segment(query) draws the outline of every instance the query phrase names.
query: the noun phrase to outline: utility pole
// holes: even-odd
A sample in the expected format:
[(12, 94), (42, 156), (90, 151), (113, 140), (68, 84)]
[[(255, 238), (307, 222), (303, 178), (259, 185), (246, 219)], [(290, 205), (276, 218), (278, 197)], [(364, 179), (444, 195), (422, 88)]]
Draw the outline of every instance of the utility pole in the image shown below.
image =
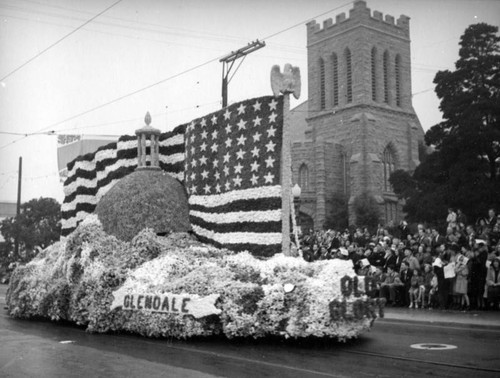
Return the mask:
[[(22, 157), (19, 157), (18, 179), (18, 187), (17, 198), (16, 217), (16, 221), (19, 221), (20, 212), (21, 208), (21, 195), (22, 173)], [(19, 258), (19, 236), (16, 232), (15, 245), (15, 255), (16, 259)]]
[[(257, 40), (250, 43), (246, 46), (235, 51), (234, 51), (219, 60), (223, 63), (222, 72), (222, 107), (226, 107), (228, 98), (228, 85), (230, 81), (242, 63), (245, 57), (249, 54), (265, 46), (265, 42)], [(242, 57), (243, 59), (237, 67), (231, 78), (228, 77), (230, 73), (235, 61)]]

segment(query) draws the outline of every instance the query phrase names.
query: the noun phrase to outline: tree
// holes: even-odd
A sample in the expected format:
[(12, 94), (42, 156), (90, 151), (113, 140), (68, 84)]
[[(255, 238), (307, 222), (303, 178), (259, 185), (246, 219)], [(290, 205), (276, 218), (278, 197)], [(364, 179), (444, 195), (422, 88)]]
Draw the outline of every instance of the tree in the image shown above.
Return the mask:
[(375, 199), (372, 195), (367, 192), (363, 192), (355, 198), (353, 204), (354, 212), (356, 219), (356, 225), (359, 226), (365, 227), (375, 228), (380, 221), (380, 214), (378, 205)]
[(469, 26), (461, 38), (459, 54), (460, 58), (456, 63), (456, 69), (453, 73), (447, 70), (438, 72), (434, 80), (436, 87), (436, 93), (441, 100), (440, 109), (443, 113), (444, 121), (432, 127), (426, 134), (426, 143), (434, 145), (437, 150), (454, 154), (465, 151), (471, 157), (477, 157), (482, 164), (484, 172), (491, 181), (498, 180), (499, 176), (497, 159), (500, 158), (500, 86), (500, 38), (496, 35), (498, 27), (481, 23)]
[[(18, 216), (4, 219), (0, 224), (0, 231), (5, 240), (7, 247), (4, 252), (11, 254), (14, 249), (14, 244), (17, 236), (21, 248), (24, 252), (24, 256), (23, 260), (29, 259), (33, 254), (35, 247), (45, 248), (59, 239), (61, 226), (60, 222), (61, 218), (61, 210), (60, 205), (55, 199), (42, 197), (25, 203), (21, 206), (21, 212)], [(14, 256), (14, 260), (18, 260), (21, 256)]]
[(447, 70), (438, 72), (435, 77), (436, 93), (440, 100), (440, 109), (443, 113), (443, 121), (429, 129), (425, 136), (426, 144), (434, 147), (435, 151), (426, 157), (410, 178), (398, 173), (390, 178), (397, 196), (406, 200), (405, 210), (411, 220), (420, 221), (439, 222), (445, 220), (447, 207), (461, 207), (471, 220), (485, 214), (488, 207), (500, 205), (500, 112), (500, 42), (500, 38), (496, 34), (499, 28), (483, 23), (468, 26), (460, 40), (459, 58), (453, 72)]
[(332, 196), (332, 211), (327, 215), (326, 220), (324, 226), (325, 229), (331, 229), (338, 230), (347, 228), (348, 224), (348, 203), (345, 195), (337, 193)]

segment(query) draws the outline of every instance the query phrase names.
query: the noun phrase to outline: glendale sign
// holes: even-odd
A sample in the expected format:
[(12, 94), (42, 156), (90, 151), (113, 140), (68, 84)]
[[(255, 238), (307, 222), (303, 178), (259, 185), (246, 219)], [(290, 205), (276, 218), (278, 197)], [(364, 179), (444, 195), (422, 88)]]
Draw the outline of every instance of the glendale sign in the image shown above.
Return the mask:
[(132, 293), (123, 289), (119, 289), (113, 293), (114, 299), (109, 310), (120, 308), (123, 310), (135, 311), (139, 310), (143, 311), (159, 313), (167, 313), (183, 315), (191, 315), (196, 318), (199, 318), (214, 314), (219, 315), (222, 311), (213, 305), (220, 295), (214, 294), (205, 297), (201, 297), (191, 294), (180, 294), (164, 293), (160, 294), (140, 293)]

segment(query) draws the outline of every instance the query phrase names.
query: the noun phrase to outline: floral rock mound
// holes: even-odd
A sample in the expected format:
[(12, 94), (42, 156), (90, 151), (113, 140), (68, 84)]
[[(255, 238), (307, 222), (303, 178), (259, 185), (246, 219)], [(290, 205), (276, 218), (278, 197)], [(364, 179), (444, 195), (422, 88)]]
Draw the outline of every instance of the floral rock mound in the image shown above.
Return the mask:
[[(181, 338), (199, 335), (223, 334), (229, 337), (279, 335), (285, 337), (331, 337), (343, 340), (357, 336), (370, 328), (382, 305), (364, 295), (364, 279), (355, 275), (350, 261), (331, 260), (308, 263), (300, 259), (278, 255), (266, 260), (259, 260), (246, 253), (236, 254), (204, 245), (194, 240), (188, 234), (173, 234), (166, 238), (158, 237), (150, 230), (144, 230), (129, 243), (121, 241), (105, 233), (96, 217), (89, 217), (65, 241), (52, 245), (30, 263), (15, 270), (7, 294), (8, 310), (11, 316), (21, 318), (45, 317), (54, 320), (65, 319), (87, 327), (89, 332), (128, 331), (147, 336), (170, 336)], [(195, 316), (182, 314), (185, 303), (178, 303), (166, 313), (160, 298), (187, 295), (193, 298), (210, 298), (215, 309), (210, 315)], [(126, 294), (122, 303), (117, 293)]]
[(129, 242), (143, 229), (150, 228), (156, 233), (185, 232), (190, 230), (188, 202), (185, 190), (182, 184), (164, 171), (148, 170), (138, 170), (123, 178), (112, 187), (99, 201), (95, 211), (105, 230), (108, 234), (114, 235), (121, 240)]

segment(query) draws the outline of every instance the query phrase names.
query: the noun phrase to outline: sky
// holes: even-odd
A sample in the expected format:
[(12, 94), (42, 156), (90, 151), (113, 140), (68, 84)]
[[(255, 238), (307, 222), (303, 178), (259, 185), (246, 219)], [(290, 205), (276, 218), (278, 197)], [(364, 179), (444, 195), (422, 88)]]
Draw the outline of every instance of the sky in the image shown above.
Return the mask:
[[(307, 72), (306, 23), (313, 19), (320, 23), (352, 8), (352, 3), (344, 0), (81, 0), (0, 0), (0, 201), (15, 201), (17, 197), (17, 174), (19, 157), (23, 157), (22, 202), (41, 197), (52, 197), (61, 202), (64, 198), (57, 167), (57, 134), (112, 135), (134, 134), (135, 130), (143, 126), (145, 113), (150, 111), (153, 126), (164, 131), (221, 108), (222, 65), (219, 58), (258, 39), (267, 43), (265, 47), (247, 56), (229, 83), (229, 104), (249, 98), (271, 94), (269, 75), (272, 65), (289, 63), (300, 68), (302, 75), (302, 94), (299, 100), (292, 99), (292, 108), (307, 99)], [(398, 18), (402, 13), (410, 17), (413, 105), (425, 131), (442, 120), (432, 81), (438, 70), (453, 70), (458, 54), (460, 36), (469, 25), (480, 22), (500, 26), (500, 0), (367, 0), (367, 7)]]

